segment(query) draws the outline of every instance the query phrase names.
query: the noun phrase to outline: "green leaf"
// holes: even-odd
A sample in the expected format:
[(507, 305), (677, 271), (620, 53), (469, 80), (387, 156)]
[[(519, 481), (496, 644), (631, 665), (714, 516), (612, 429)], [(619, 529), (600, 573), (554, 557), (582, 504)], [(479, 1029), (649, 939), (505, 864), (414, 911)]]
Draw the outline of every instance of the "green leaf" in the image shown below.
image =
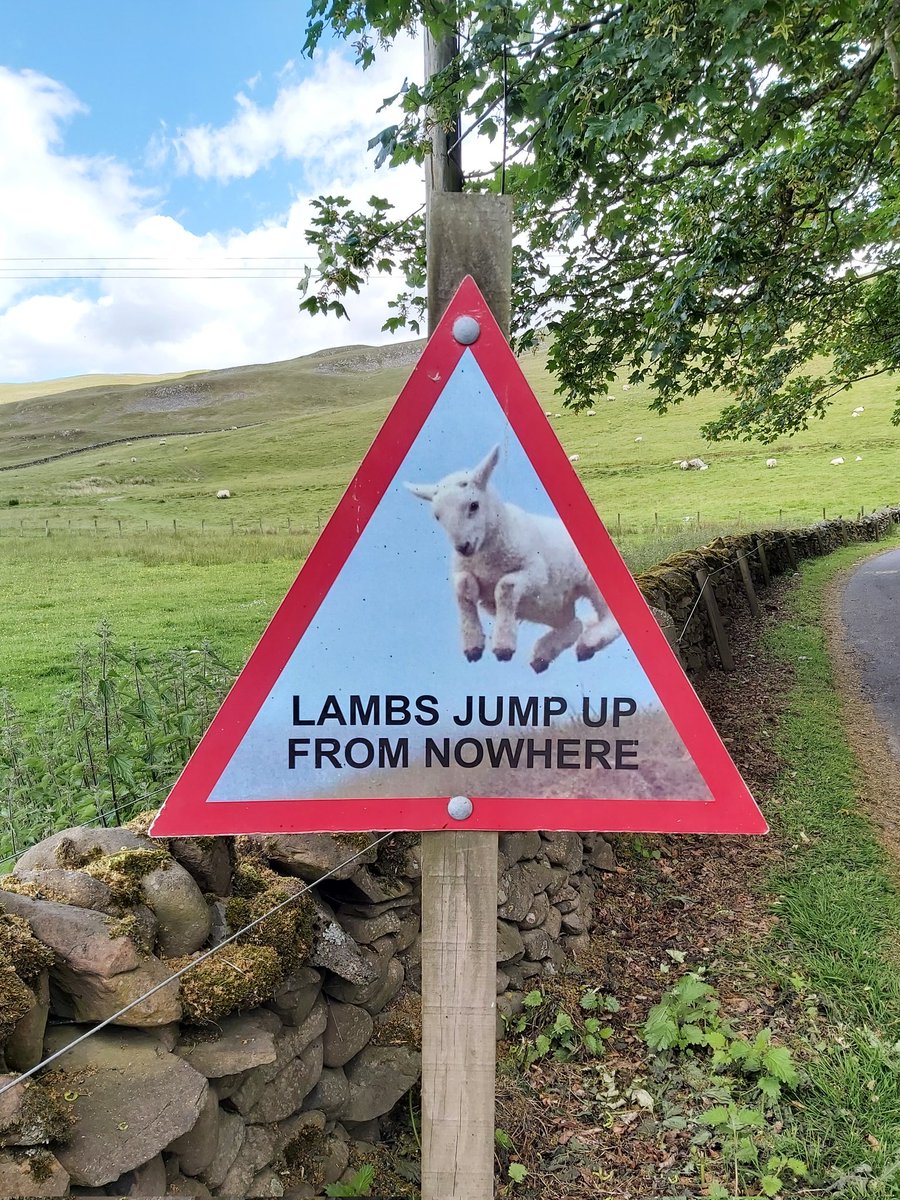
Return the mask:
[(504, 1149), (511, 1152), (515, 1149), (511, 1138), (505, 1130), (498, 1128), (495, 1131), (495, 1142)]
[(760, 1187), (764, 1196), (774, 1197), (782, 1190), (783, 1184), (782, 1180), (777, 1177), (769, 1175), (765, 1175), (760, 1178)]
[(644, 1025), (644, 1037), (651, 1049), (660, 1050), (670, 1049), (677, 1044), (679, 1031), (676, 1023), (667, 1004), (661, 1002), (651, 1008)]
[(527, 1008), (537, 1008), (544, 1001), (543, 993), (539, 990), (532, 990), (524, 996), (522, 1003)]
[(509, 1178), (515, 1183), (520, 1183), (524, 1181), (528, 1173), (527, 1168), (521, 1163), (516, 1162), (509, 1164), (508, 1171)]
[(797, 1081), (798, 1076), (791, 1057), (790, 1051), (782, 1047), (771, 1047), (762, 1055), (762, 1063), (768, 1073), (787, 1085), (794, 1085)]

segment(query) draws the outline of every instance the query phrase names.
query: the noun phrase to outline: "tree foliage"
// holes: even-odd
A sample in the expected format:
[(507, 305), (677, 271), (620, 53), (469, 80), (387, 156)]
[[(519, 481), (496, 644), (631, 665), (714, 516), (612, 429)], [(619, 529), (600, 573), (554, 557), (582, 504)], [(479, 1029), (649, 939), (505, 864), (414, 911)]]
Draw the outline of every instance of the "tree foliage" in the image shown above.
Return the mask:
[[(646, 381), (660, 412), (710, 386), (723, 392), (724, 410), (704, 431), (711, 437), (773, 438), (803, 428), (852, 382), (900, 367), (900, 145), (900, 0), (624, 0), (606, 3), (477, 1), (457, 7), (399, 0), (312, 0), (306, 34), (310, 54), (327, 28), (351, 40), (364, 67), (389, 40), (422, 20), (438, 32), (452, 24), (460, 35), (460, 56), (424, 86), (406, 81), (400, 93), (404, 116), (370, 144), (383, 162), (421, 161), (430, 148), (429, 123), (462, 111), (464, 132), (490, 138), (506, 167), (468, 175), (469, 188), (505, 188), (514, 199), (514, 335), (523, 349), (548, 336), (551, 366), (569, 403), (590, 405), (624, 365), (633, 383)], [(374, 271), (405, 270), (407, 283), (390, 324), (415, 323), (423, 265), (421, 213), (409, 222), (392, 219), (383, 202), (360, 214), (334, 197), (320, 202), (316, 227), (308, 235), (322, 256), (302, 306), (344, 312), (342, 298)]]

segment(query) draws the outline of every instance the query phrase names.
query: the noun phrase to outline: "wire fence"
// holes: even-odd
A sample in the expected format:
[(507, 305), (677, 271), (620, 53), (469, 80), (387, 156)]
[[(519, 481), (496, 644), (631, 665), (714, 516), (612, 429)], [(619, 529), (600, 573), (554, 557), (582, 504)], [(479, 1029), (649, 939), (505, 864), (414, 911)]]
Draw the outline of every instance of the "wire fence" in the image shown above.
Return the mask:
[[(0, 538), (26, 537), (85, 536), (103, 539), (150, 536), (165, 537), (288, 537), (311, 543), (323, 529), (331, 510), (309, 515), (300, 520), (285, 516), (241, 516), (218, 520), (186, 515), (167, 517), (163, 520), (146, 517), (116, 516), (56, 517), (17, 515), (0, 515)], [(757, 513), (736, 512), (731, 518), (705, 514), (700, 510), (678, 513), (653, 512), (640, 517), (619, 513), (601, 514), (605, 525), (611, 536), (639, 536), (668, 534), (687, 529), (715, 534), (721, 532), (748, 532), (762, 528), (796, 527), (816, 520), (858, 518), (878, 511), (878, 506), (860, 505), (851, 511), (846, 507), (830, 512), (828, 508), (799, 510), (781, 508), (762, 519)]]

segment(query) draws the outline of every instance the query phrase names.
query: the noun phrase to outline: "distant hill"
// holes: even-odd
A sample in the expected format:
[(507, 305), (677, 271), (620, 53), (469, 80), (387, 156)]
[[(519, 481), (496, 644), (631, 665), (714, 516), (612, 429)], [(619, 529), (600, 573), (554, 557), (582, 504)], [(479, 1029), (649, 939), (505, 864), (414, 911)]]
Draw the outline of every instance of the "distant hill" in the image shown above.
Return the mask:
[(269, 422), (284, 417), (331, 408), (342, 408), (395, 394), (421, 351), (421, 340), (382, 346), (352, 346), (326, 350), (280, 362), (174, 375), (146, 376), (83, 376), (37, 384), (0, 384), (0, 465), (9, 466), (118, 440), (147, 436), (211, 431)]

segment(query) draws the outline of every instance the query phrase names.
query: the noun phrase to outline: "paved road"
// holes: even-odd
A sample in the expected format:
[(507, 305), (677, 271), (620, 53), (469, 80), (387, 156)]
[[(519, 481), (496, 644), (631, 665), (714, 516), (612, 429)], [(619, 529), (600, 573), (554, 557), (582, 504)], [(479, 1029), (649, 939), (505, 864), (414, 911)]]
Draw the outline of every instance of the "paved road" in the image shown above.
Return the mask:
[(900, 549), (889, 551), (865, 561), (854, 571), (844, 592), (841, 613), (848, 645), (859, 661), (862, 684), (880, 718), (886, 726), (894, 754), (900, 761)]

